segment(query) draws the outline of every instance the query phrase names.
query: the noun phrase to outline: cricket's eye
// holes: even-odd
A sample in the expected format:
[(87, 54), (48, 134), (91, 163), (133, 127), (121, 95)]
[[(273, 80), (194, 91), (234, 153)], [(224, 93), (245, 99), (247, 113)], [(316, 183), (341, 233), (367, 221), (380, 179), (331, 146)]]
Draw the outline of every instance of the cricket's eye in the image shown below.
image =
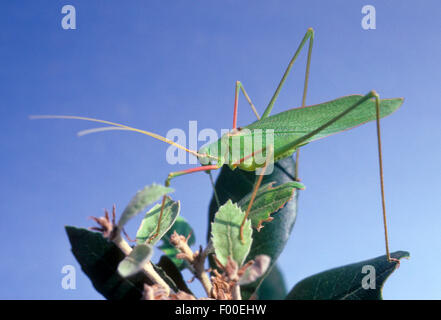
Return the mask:
[(209, 149), (205, 147), (204, 147), (200, 149), (199, 149), (198, 153), (200, 158), (204, 157), (209, 154)]
[(197, 157), (199, 162), (202, 164), (207, 165), (205, 164), (210, 164), (210, 153), (208, 148), (203, 148), (198, 151), (198, 155)]

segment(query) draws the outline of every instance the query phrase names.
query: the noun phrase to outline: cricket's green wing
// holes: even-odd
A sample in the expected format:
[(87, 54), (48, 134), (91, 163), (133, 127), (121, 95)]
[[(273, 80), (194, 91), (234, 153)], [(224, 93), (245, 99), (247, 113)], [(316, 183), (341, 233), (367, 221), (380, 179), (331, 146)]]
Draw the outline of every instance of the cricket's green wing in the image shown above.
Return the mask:
[[(244, 128), (251, 130), (258, 129), (274, 129), (274, 151), (298, 139), (321, 126), (355, 104), (364, 96), (361, 95), (350, 95), (320, 104), (292, 109), (285, 111), (255, 122)], [(340, 119), (331, 125), (300, 144), (303, 145), (309, 142), (349, 129), (353, 128), (362, 124), (376, 119), (375, 100), (369, 99)], [(395, 98), (391, 99), (382, 99), (380, 105), (380, 114), (381, 118), (385, 117), (391, 114), (401, 106), (403, 102), (403, 98)], [(280, 158), (288, 155), (295, 151), (297, 145), (283, 155), (276, 155), (276, 160)]]

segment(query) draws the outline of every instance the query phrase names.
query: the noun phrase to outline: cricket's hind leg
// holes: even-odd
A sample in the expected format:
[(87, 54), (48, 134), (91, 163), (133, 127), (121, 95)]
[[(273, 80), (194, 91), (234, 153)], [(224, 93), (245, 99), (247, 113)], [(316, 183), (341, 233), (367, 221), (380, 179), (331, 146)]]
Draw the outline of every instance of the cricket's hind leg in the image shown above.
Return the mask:
[[(269, 116), (280, 92), (291, 70), (293, 65), (305, 44), (309, 41), (305, 74), (301, 107), (305, 106), (308, 87), (311, 61), (312, 51), (314, 39), (314, 30), (309, 27), (305, 35), (293, 56), (285, 71), (285, 72), (279, 84), (261, 118), (265, 118)], [(300, 181), (298, 173), (299, 169), (299, 157), (300, 151), (298, 148), (296, 152), (295, 171), (295, 180)]]
[(384, 228), (386, 252), (387, 258), (389, 262), (394, 262), (399, 264), (399, 260), (391, 257), (389, 249), (388, 232), (387, 226), (386, 211), (384, 189), (384, 180), (383, 173), (382, 154), (381, 141), (380, 118), (380, 99), (378, 94), (374, 91), (370, 91), (369, 93), (362, 97), (354, 104), (316, 129), (293, 141), (279, 148), (274, 151), (275, 154), (281, 154), (303, 143), (317, 134), (330, 126), (353, 110), (360, 106), (366, 101), (371, 99), (375, 99), (376, 115), (377, 133), (379, 161), (380, 184), (382, 203), (383, 222)]
[(380, 185), (382, 204), (382, 208), (384, 231), (385, 241), (386, 253), (388, 261), (397, 263), (398, 268), (400, 264), (399, 259), (392, 258), (390, 255), (389, 246), (388, 234), (386, 214), (386, 207), (384, 187), (383, 163), (382, 156), (381, 132), (380, 123), (380, 99), (378, 93), (373, 92), (375, 101), (376, 109), (376, 119), (377, 137), (379, 168), (380, 181)]
[(283, 75), (281, 80), (278, 85), (278, 86), (271, 99), (262, 116), (262, 120), (263, 119), (269, 116), (281, 90), (293, 66), (293, 65), (305, 44), (309, 39), (309, 45), (306, 68), (303, 94), (303, 98), (302, 100), (304, 104), (306, 98), (306, 94), (308, 85), (310, 64), (311, 58), (312, 50), (314, 35), (314, 31), (312, 28), (308, 28), (308, 29), (300, 44), (294, 54)]
[(246, 220), (247, 220), (253, 204), (258, 190), (259, 189), (268, 166), (271, 162), (274, 163), (274, 149), (272, 145), (269, 145), (262, 149), (257, 152), (263, 152), (266, 148), (266, 156), (265, 163), (254, 185), (251, 198), (246, 211), (242, 222), (240, 226), (240, 239), (242, 242), (244, 241), (243, 236), (243, 230)]

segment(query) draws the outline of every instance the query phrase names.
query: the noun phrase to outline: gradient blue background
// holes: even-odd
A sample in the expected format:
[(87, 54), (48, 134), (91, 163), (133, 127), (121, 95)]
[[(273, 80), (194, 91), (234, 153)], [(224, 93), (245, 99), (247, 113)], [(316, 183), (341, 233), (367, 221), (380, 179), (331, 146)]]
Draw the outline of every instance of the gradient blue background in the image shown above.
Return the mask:
[[(168, 172), (189, 167), (168, 165), (165, 159), (166, 145), (145, 136), (121, 132), (111, 132), (76, 138), (77, 130), (93, 127), (89, 123), (59, 120), (29, 121), (29, 114), (66, 114), (90, 116), (121, 122), (163, 134), (173, 127), (188, 131), (188, 120), (197, 120), (199, 128), (231, 128), (235, 80), (241, 80), (260, 111), (266, 106), (289, 60), (308, 27), (314, 27), (316, 35), (312, 59), (310, 88), (307, 103), (314, 104), (352, 93), (365, 93), (375, 88), (382, 97), (406, 97), (402, 109), (382, 122), (386, 192), (389, 214), (391, 250), (410, 250), (411, 258), (385, 283), (384, 294), (385, 299), (441, 299), (441, 217), (440, 196), (440, 166), (441, 3), (437, 1), (176, 1), (71, 1), (2, 1), (0, 5), (0, 151), (0, 247), (0, 299), (102, 299), (73, 258), (63, 225), (91, 226), (88, 216), (100, 214), (115, 203), (121, 211), (137, 190), (153, 182), (163, 182)], [(371, 124), (311, 144), (303, 148), (299, 173), (307, 188), (300, 196), (298, 219), (286, 248), (279, 261), (289, 288), (304, 277), (326, 269), (382, 255), (384, 250), (379, 188), (375, 125)], [(207, 175), (201, 173), (173, 180), (174, 197), (182, 201), (182, 214), (193, 224), (198, 243), (205, 244), (208, 204), (212, 193)], [(306, 57), (303, 52), (275, 107), (274, 113), (299, 105)], [(361, 29), (361, 7), (366, 4), (375, 5), (377, 12), (377, 29), (368, 31)], [(63, 30), (61, 9), (64, 4), (74, 4), (77, 11), (77, 30)], [(61, 289), (62, 267), (69, 264), (77, 266), (77, 290)], [(244, 125), (255, 120), (243, 98), (240, 103), (239, 124)], [(140, 219), (130, 222), (129, 231), (133, 237)], [(201, 293), (198, 283), (192, 287)]]

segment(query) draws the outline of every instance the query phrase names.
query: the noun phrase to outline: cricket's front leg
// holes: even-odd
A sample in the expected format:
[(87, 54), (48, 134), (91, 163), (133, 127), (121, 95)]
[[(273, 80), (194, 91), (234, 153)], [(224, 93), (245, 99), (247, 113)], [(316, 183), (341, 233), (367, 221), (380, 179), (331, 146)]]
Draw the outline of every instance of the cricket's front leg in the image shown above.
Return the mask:
[[(169, 174), (165, 182), (166, 187), (170, 186), (170, 182), (173, 178), (184, 175), (196, 172), (204, 171), (208, 171), (220, 169), (218, 165), (208, 165), (206, 166), (202, 166), (174, 172), (169, 173)], [(157, 227), (154, 235), (153, 235), (146, 241), (149, 243), (155, 239), (159, 234), (160, 227), (163, 215), (164, 208), (167, 195), (164, 195), (162, 199), (161, 209)]]
[(167, 187), (170, 186), (170, 181), (174, 178), (180, 176), (189, 174), (202, 171), (209, 171), (216, 170), (220, 168), (218, 165), (205, 165), (207, 166), (202, 166), (188, 169), (180, 171), (173, 172), (169, 173), (169, 174), (165, 182), (165, 186)]

